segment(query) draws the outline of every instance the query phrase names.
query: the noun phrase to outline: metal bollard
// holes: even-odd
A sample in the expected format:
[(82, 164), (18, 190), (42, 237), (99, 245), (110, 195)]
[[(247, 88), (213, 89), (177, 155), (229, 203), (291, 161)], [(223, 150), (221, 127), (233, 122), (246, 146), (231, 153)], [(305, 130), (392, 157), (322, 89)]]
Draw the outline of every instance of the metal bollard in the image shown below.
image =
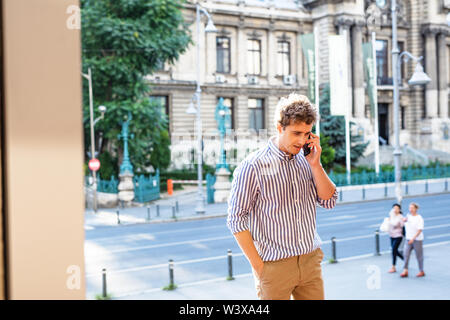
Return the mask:
[(176, 208), (176, 212), (179, 213), (179, 206), (178, 199), (175, 203)]
[(106, 270), (104, 267), (102, 270), (102, 294), (103, 298), (106, 298), (107, 296), (107, 289), (106, 274)]
[(147, 205), (147, 219), (149, 222), (151, 218), (150, 213), (150, 207), (151, 206)]
[(445, 180), (445, 191), (448, 191), (448, 180)]
[(176, 210), (175, 206), (172, 206), (172, 218), (175, 219), (176, 219), (176, 212), (175, 214)]
[(342, 202), (343, 200), (343, 191), (341, 187), (339, 194), (339, 201)]
[(428, 193), (428, 180), (426, 180), (425, 185), (425, 193)]
[(405, 195), (408, 195), (409, 191), (409, 188), (407, 183), (405, 183)]
[(336, 251), (336, 238), (334, 237), (331, 238), (332, 250), (332, 263), (337, 263), (338, 261), (337, 262)]
[(118, 207), (116, 212), (117, 216), (117, 223), (120, 224), (120, 216), (119, 209)]
[(170, 281), (169, 288), (174, 288), (175, 284), (174, 286), (174, 266), (173, 261), (171, 258), (169, 261), (169, 275)]
[(156, 214), (158, 218), (160, 215), (160, 209), (159, 204), (156, 204)]
[(232, 252), (229, 248), (227, 252), (228, 254), (228, 275), (227, 280), (234, 280), (232, 266)]
[(365, 188), (363, 185), (362, 192), (362, 199), (365, 200)]
[(377, 230), (379, 229), (375, 230), (375, 245), (376, 251), (375, 255), (379, 256), (380, 254), (381, 256), (380, 251), (380, 243), (379, 230)]
[(384, 197), (386, 198), (388, 194), (388, 190), (387, 183), (385, 184), (384, 193)]

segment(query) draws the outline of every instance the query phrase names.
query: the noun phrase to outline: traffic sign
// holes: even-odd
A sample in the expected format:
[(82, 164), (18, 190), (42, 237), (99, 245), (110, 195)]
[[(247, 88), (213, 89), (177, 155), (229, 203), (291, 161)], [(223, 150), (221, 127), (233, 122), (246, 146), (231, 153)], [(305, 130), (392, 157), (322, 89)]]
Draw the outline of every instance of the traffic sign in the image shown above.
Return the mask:
[(100, 162), (99, 160), (94, 158), (89, 161), (89, 165), (88, 165), (90, 170), (94, 171), (98, 171), (100, 167)]

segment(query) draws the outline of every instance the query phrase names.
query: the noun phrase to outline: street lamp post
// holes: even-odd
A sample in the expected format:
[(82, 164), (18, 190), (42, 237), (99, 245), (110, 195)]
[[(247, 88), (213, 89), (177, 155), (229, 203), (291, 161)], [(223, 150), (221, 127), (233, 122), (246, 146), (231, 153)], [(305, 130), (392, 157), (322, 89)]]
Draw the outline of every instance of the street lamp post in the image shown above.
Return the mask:
[(218, 130), (220, 135), (220, 148), (219, 161), (216, 166), (216, 169), (224, 168), (228, 170), (228, 165), (226, 162), (226, 155), (224, 147), (224, 140), (227, 128), (230, 128), (231, 119), (230, 116), (230, 111), (228, 107), (224, 105), (224, 101), (223, 97), (220, 97), (219, 101), (216, 108), (215, 114), (215, 118), (218, 126)]
[(204, 197), (202, 187), (202, 133), (201, 110), (201, 98), (200, 75), (200, 30), (201, 16), (202, 12), (208, 19), (208, 22), (204, 32), (216, 32), (217, 30), (213, 23), (212, 19), (207, 10), (203, 8), (197, 2), (196, 7), (196, 17), (197, 41), (196, 45), (197, 53), (197, 69), (196, 90), (195, 95), (197, 106), (196, 111), (191, 104), (187, 112), (190, 113), (196, 112), (197, 132), (197, 150), (198, 148), (197, 156), (198, 168), (197, 172), (198, 176), (198, 185), (197, 204), (195, 210), (197, 214), (205, 214), (204, 201)]
[(393, 89), (394, 117), (394, 150), (393, 154), (394, 158), (395, 182), (395, 192), (397, 203), (401, 204), (402, 199), (401, 180), (401, 157), (402, 153), (400, 148), (399, 137), (399, 81), (402, 59), (404, 56), (406, 61), (410, 58), (416, 61), (417, 63), (414, 73), (410, 80), (407, 82), (411, 85), (423, 85), (428, 83), (432, 80), (423, 72), (423, 69), (419, 62), (423, 58), (421, 57), (417, 58), (407, 51), (400, 53), (398, 48), (397, 35), (397, 15), (396, 8), (397, 10), (396, 0), (391, 0), (392, 31), (392, 44), (393, 48), (392, 53), (392, 63), (393, 83), (394, 91)]
[[(89, 88), (89, 95), (90, 117), (90, 127), (91, 149), (91, 160), (95, 158), (95, 142), (94, 135), (95, 137), (94, 128), (95, 124), (100, 120), (104, 118), (104, 114), (106, 111), (106, 106), (99, 106), (99, 111), (101, 112), (101, 116), (94, 120), (93, 105), (93, 100), (92, 79), (91, 68), (88, 68), (88, 74), (81, 73), (83, 77), (88, 80)], [(92, 170), (93, 186), (93, 206), (94, 212), (97, 212), (97, 185), (96, 172)]]

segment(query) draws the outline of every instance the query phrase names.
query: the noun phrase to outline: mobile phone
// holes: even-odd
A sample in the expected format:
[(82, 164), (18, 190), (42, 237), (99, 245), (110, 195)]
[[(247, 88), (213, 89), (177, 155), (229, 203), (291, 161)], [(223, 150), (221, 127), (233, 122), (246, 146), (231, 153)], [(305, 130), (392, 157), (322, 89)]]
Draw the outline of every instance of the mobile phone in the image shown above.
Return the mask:
[[(305, 143), (304, 147), (303, 145), (303, 150), (304, 156), (306, 156), (311, 152), (311, 148), (309, 147), (307, 143)], [(309, 140), (311, 137), (311, 135), (309, 135), (308, 138)]]

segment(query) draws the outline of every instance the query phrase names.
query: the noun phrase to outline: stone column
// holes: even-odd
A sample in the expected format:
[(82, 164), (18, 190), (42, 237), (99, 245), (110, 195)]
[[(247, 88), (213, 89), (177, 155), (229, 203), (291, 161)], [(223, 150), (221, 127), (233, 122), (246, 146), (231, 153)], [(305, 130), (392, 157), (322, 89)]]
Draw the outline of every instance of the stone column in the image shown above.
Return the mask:
[(268, 63), (267, 67), (268, 81), (268, 85), (274, 84), (275, 82), (276, 70), (277, 44), (274, 32), (274, 28), (273, 21), (271, 21), (268, 29), (267, 48), (268, 49), (267, 54), (267, 59)]
[(220, 168), (215, 172), (216, 177), (216, 181), (214, 185), (215, 192), (214, 193), (214, 202), (217, 203), (227, 202), (229, 198), (231, 187), (231, 183), (229, 180), (230, 172), (228, 169), (224, 168)]
[(362, 44), (362, 27), (365, 23), (359, 21), (352, 28), (353, 55), (353, 75), (352, 73), (353, 81), (353, 90), (354, 112), (353, 116), (356, 118), (364, 118), (365, 114), (365, 102), (364, 79), (363, 61)]
[(437, 88), (438, 83), (437, 74), (437, 65), (436, 61), (437, 57), (436, 44), (436, 39), (437, 29), (432, 27), (428, 27), (423, 30), (425, 34), (425, 71), (431, 79), (430, 83), (426, 85), (426, 92), (425, 96), (426, 104), (426, 118), (436, 118), (438, 114), (438, 92)]
[(449, 118), (448, 109), (448, 86), (447, 73), (449, 61), (448, 51), (447, 47), (446, 38), (449, 32), (444, 31), (438, 35), (438, 44), (439, 76), (439, 118)]
[(245, 76), (247, 72), (246, 63), (246, 53), (247, 49), (246, 36), (244, 30), (244, 20), (242, 15), (240, 19), (237, 32), (237, 47), (235, 51), (236, 53), (236, 58), (237, 64), (236, 68), (237, 72), (237, 84), (245, 84), (246, 80)]
[(302, 83), (300, 82), (303, 81), (303, 71), (304, 73), (303, 66), (303, 54), (301, 42), (300, 38), (304, 33), (304, 32), (300, 27), (299, 30), (296, 40), (296, 50), (295, 54), (296, 64), (296, 70), (292, 73), (296, 73), (297, 77), (298, 83)]

